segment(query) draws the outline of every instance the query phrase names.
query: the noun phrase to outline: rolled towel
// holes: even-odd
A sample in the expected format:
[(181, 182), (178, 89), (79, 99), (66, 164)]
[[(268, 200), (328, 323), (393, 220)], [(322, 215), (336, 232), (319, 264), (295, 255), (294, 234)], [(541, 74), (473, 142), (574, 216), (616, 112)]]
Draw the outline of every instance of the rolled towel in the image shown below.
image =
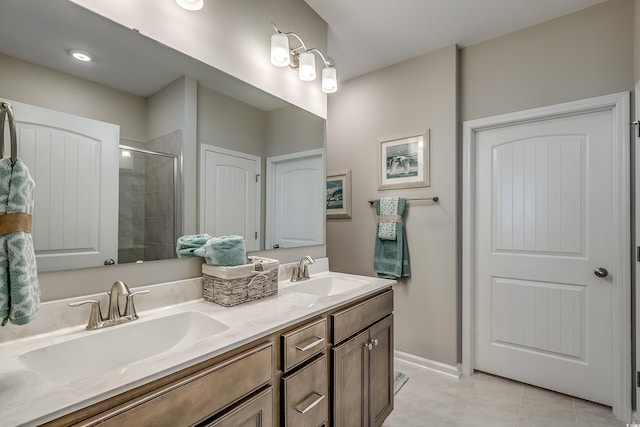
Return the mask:
[(227, 266), (234, 266), (247, 264), (247, 260), (243, 236), (231, 235), (227, 236), (213, 237), (208, 240), (204, 246), (193, 251), (193, 254), (205, 258), (205, 262), (210, 265)]
[(212, 238), (209, 234), (198, 234), (196, 235), (187, 235), (180, 237), (177, 241), (176, 251), (178, 258), (192, 257), (199, 256), (194, 254), (194, 251), (200, 248), (205, 245), (208, 240)]

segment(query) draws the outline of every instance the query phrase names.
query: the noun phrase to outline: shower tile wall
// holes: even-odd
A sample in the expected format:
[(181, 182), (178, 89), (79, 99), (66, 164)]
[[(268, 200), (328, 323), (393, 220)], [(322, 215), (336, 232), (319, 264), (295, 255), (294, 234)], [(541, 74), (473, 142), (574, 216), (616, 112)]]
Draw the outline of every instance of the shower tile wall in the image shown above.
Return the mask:
[(145, 166), (145, 174), (144, 211), (145, 215), (144, 231), (145, 249), (144, 260), (155, 260), (173, 258), (175, 253), (174, 234), (174, 187), (173, 158), (151, 155), (147, 155), (147, 160)]

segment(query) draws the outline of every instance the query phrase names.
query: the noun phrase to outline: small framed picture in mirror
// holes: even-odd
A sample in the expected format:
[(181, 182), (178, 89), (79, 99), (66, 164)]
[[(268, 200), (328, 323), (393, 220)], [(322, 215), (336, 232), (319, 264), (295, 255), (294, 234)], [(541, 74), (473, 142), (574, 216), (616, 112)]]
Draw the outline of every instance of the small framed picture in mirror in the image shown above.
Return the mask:
[(326, 215), (328, 219), (333, 218), (351, 218), (351, 170), (347, 170), (329, 174), (328, 173), (326, 181)]

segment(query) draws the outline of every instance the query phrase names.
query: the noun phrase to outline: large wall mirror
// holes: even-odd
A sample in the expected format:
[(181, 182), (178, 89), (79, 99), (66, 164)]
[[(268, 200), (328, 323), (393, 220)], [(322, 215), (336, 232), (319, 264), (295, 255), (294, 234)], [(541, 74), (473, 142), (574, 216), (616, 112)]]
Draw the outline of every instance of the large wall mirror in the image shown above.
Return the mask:
[[(323, 208), (325, 120), (264, 92), (237, 79), (64, 0), (4, 2), (0, 20), (0, 98), (13, 102), (19, 133), (19, 156), (29, 165), (36, 182), (36, 204), (34, 216), (34, 236), (39, 272), (91, 267), (110, 263), (144, 262), (175, 257), (175, 241), (179, 235), (205, 232), (212, 235), (243, 234), (249, 251), (324, 244), (324, 212)], [(74, 48), (92, 55), (92, 62), (78, 62), (69, 55)], [(196, 174), (197, 188), (184, 187), (184, 171)]]

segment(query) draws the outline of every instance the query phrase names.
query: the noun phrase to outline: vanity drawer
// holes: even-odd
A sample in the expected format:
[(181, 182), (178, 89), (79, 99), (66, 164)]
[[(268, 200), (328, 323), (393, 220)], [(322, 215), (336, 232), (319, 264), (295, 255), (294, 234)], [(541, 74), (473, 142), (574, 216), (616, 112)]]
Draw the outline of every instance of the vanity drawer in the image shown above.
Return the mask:
[(282, 368), (283, 372), (287, 372), (296, 366), (322, 351), (326, 348), (327, 326), (326, 318), (322, 318), (282, 335)]
[(282, 378), (282, 387), (283, 425), (299, 427), (317, 427), (328, 421), (328, 386), (327, 355), (322, 355), (321, 357), (295, 372)]
[(205, 425), (205, 427), (265, 427), (274, 425), (273, 408), (274, 403), (273, 396), (273, 387), (270, 387), (259, 394), (228, 413)]
[(337, 344), (393, 312), (393, 291), (390, 289), (381, 294), (331, 315), (332, 323), (332, 344)]
[(238, 401), (248, 394), (269, 383), (274, 377), (273, 365), (274, 353), (273, 343), (267, 343), (189, 376), (99, 415), (78, 425), (88, 426), (99, 425), (104, 427), (129, 425), (138, 427), (147, 426), (151, 427), (189, 425), (209, 417), (224, 408)]

